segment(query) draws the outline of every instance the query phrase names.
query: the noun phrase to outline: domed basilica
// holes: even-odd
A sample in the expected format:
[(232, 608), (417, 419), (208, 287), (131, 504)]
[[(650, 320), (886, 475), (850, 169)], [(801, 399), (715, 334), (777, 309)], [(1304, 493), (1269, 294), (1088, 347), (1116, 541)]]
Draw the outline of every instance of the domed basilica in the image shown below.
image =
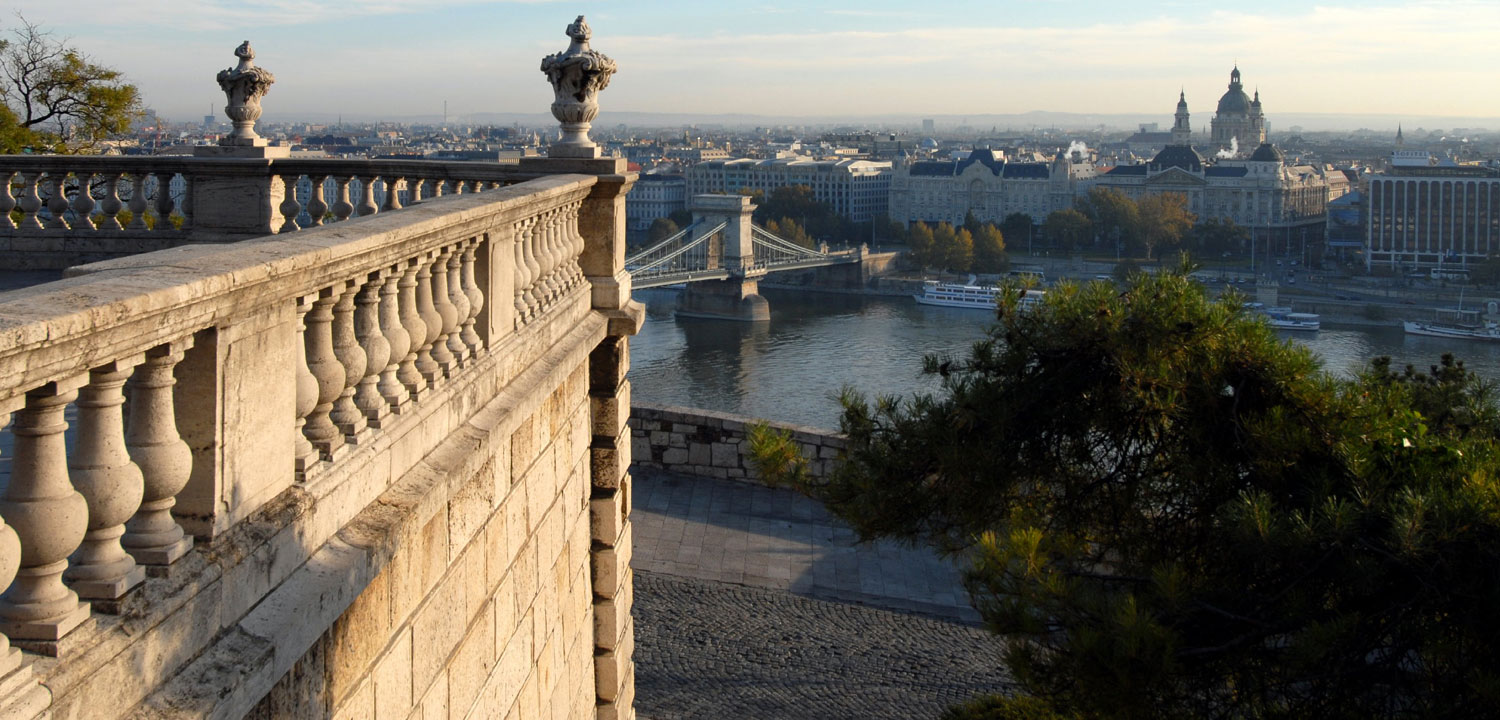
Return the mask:
[(1257, 89), (1253, 99), (1243, 91), (1240, 72), (1236, 65), (1231, 73), (1228, 89), (1219, 100), (1215, 116), (1211, 122), (1211, 143), (1218, 148), (1232, 148), (1239, 154), (1247, 154), (1266, 141), (1265, 117)]

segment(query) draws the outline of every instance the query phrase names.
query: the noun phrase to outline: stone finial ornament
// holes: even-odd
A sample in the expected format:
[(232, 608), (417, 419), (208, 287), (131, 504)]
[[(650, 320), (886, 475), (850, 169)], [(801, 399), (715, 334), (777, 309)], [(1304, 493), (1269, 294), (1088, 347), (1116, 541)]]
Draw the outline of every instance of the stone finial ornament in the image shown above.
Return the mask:
[(217, 75), (217, 81), (225, 93), (228, 101), (225, 111), (233, 123), (233, 130), (230, 135), (220, 140), (220, 145), (235, 146), (256, 146), (268, 144), (254, 130), (255, 123), (262, 113), (260, 99), (275, 81), (274, 74), (253, 64), (254, 53), (248, 40), (233, 51), (238, 60), (237, 67), (220, 71)]
[(610, 79), (617, 69), (616, 63), (605, 55), (589, 48), (591, 31), (581, 14), (565, 31), (571, 41), (567, 50), (547, 56), (542, 60), (541, 68), (554, 88), (555, 98), (550, 109), (561, 125), (563, 137), (551, 146), (548, 156), (596, 158), (600, 155), (599, 148), (587, 137), (592, 121), (598, 114), (597, 94), (607, 87)]

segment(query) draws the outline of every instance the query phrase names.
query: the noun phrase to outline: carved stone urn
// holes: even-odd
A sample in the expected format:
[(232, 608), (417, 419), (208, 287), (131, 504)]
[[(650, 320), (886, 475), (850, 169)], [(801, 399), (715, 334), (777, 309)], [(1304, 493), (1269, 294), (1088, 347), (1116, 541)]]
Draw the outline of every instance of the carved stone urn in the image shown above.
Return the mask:
[(216, 79), (226, 95), (228, 103), (224, 109), (233, 124), (233, 132), (219, 141), (221, 146), (263, 146), (268, 143), (255, 132), (254, 125), (262, 113), (260, 98), (266, 94), (275, 81), (274, 74), (253, 64), (254, 53), (248, 40), (233, 51), (238, 60), (236, 67), (219, 71)]
[(550, 157), (598, 158), (601, 150), (587, 137), (592, 121), (598, 114), (597, 94), (606, 88), (611, 77), (617, 70), (616, 63), (605, 55), (589, 48), (591, 31), (581, 14), (565, 31), (571, 41), (567, 50), (547, 56), (542, 60), (541, 68), (554, 88), (555, 100), (551, 106), (552, 115), (561, 122), (562, 138), (552, 145), (548, 153)]

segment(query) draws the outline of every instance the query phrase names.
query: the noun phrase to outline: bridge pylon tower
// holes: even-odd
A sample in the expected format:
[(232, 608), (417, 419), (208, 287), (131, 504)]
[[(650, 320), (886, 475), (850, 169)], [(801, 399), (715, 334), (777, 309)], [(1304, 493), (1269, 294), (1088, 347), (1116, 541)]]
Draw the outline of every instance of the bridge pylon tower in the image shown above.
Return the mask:
[(693, 282), (680, 294), (676, 311), (679, 316), (753, 322), (769, 320), (769, 304), (758, 292), (758, 279), (766, 270), (756, 261), (752, 232), (752, 214), (756, 206), (746, 196), (701, 194), (692, 196), (689, 205), (697, 232), (705, 232), (724, 223), (724, 227), (710, 243), (722, 243), (722, 248), (711, 248), (708, 254), (710, 264), (721, 260), (730, 277), (722, 280), (706, 280)]

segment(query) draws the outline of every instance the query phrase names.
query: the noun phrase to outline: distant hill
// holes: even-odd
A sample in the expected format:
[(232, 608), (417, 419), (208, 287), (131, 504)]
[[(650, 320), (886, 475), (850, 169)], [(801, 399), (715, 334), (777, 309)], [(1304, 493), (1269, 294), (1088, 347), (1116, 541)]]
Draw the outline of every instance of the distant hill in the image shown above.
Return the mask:
[[(612, 110), (604, 108), (593, 126), (607, 128), (622, 124), (634, 127), (676, 127), (689, 126), (735, 128), (786, 126), (832, 129), (841, 127), (919, 131), (924, 118), (934, 119), (937, 129), (950, 131), (964, 125), (979, 132), (1054, 128), (1061, 130), (1133, 130), (1141, 123), (1155, 122), (1165, 129), (1173, 120), (1168, 113), (1076, 113), (1037, 111), (1015, 114), (933, 115), (910, 114), (889, 114), (858, 116), (805, 116), (772, 114), (639, 112)], [(1398, 124), (1409, 130), (1416, 128), (1500, 132), (1500, 117), (1465, 117), (1383, 114), (1370, 115), (1327, 113), (1273, 113), (1268, 115), (1271, 131), (1280, 133), (1296, 125), (1310, 131), (1370, 129), (1395, 131)], [(514, 113), (496, 112), (449, 116), (449, 124), (514, 125), (537, 127), (556, 124), (549, 113)], [(442, 121), (441, 114), (383, 117), (342, 114), (345, 123), (383, 121), (434, 124)], [(338, 113), (290, 114), (283, 116), (269, 113), (261, 119), (268, 122), (334, 122), (340, 117)], [(1196, 113), (1194, 122), (1206, 131), (1211, 113)]]

